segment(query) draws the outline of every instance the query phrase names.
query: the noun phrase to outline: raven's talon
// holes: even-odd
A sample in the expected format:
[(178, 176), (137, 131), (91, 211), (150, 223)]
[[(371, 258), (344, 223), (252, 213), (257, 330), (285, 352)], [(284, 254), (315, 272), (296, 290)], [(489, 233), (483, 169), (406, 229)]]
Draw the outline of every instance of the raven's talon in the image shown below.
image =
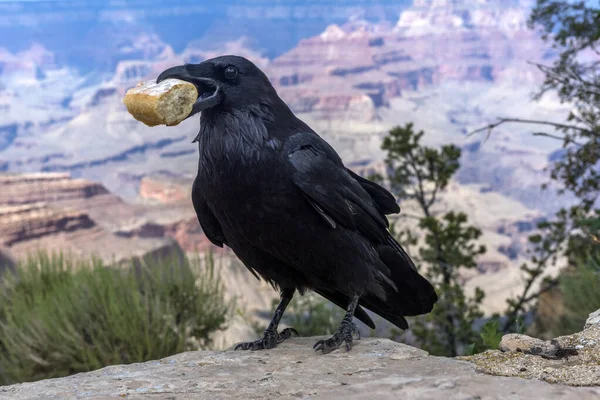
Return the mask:
[(346, 341), (345, 344), (345, 348), (347, 352), (351, 350), (352, 348), (352, 342), (348, 341)]
[(358, 334), (358, 340), (360, 340), (360, 333), (356, 324), (352, 323), (347, 325), (345, 324), (341, 326), (338, 331), (331, 338), (324, 340), (318, 340), (313, 346), (314, 351), (320, 351), (324, 354), (327, 354), (337, 349), (344, 343), (346, 351), (350, 351), (352, 349), (353, 339), (354, 334)]
[(279, 334), (278, 343), (280, 343), (287, 339), (291, 338), (293, 336), (299, 337), (300, 336), (296, 329), (290, 327), (282, 330)]
[(239, 350), (250, 350), (252, 351), (270, 349), (275, 348), (276, 346), (294, 335), (299, 336), (298, 332), (293, 328), (286, 328), (279, 333), (272, 331), (266, 330), (262, 338), (252, 342), (242, 342), (237, 344), (233, 349), (234, 351)]
[(253, 345), (254, 347), (258, 341), (254, 342), (242, 342), (237, 344), (234, 348), (234, 350), (248, 350), (252, 349)]
[(313, 346), (313, 350), (317, 351), (321, 349), (325, 341), (323, 340), (318, 340)]
[(331, 338), (324, 340), (318, 340), (313, 347), (316, 352), (320, 351), (324, 354), (327, 354), (339, 348), (342, 343), (346, 343), (346, 348), (347, 350), (349, 345), (352, 341), (351, 335), (344, 338), (343, 339), (341, 333), (335, 333)]
[(360, 331), (355, 323), (353, 323), (352, 332), (353, 335), (356, 335), (356, 337), (353, 336), (353, 339), (356, 340), (361, 340), (361, 335)]

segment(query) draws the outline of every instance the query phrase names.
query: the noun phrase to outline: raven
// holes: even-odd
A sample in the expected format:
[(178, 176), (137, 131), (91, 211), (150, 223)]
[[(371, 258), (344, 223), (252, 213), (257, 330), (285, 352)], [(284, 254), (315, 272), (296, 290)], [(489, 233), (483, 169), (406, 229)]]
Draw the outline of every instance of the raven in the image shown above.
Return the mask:
[(278, 325), (287, 306), (297, 290), (302, 296), (307, 290), (312, 290), (347, 311), (337, 331), (330, 339), (315, 342), (314, 350), (329, 353), (344, 344), (349, 351), (358, 328), (352, 321), (354, 316), (374, 330), (375, 325), (364, 309), (370, 310), (402, 329), (409, 328), (405, 317), (429, 313), (438, 299), (434, 288), (418, 271), (408, 255), (390, 234), (387, 214), (399, 213), (400, 209), (394, 197), (386, 189), (346, 168), (336, 151), (312, 129), (295, 115), (279, 96), (267, 77), (256, 65), (243, 57), (226, 55), (191, 64), (169, 68), (159, 75), (157, 83), (170, 77), (190, 82), (197, 87), (199, 95), (190, 116), (201, 112), (199, 133), (194, 140), (199, 146), (198, 172), (192, 187), (192, 202), (200, 224), (208, 239), (216, 246), (228, 246), (257, 278), (261, 277), (280, 292), (280, 302), (269, 325), (260, 340), (238, 344), (235, 349), (271, 349), (297, 332), (291, 327), (278, 333)]

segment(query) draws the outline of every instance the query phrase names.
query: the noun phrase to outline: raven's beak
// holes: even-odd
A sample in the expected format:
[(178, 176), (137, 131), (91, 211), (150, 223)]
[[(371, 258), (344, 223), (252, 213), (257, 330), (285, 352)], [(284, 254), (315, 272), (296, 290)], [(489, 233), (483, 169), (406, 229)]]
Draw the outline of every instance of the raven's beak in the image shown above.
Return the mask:
[(156, 81), (157, 83), (170, 78), (178, 79), (192, 83), (196, 86), (199, 94), (198, 98), (194, 105), (191, 113), (186, 119), (202, 111), (217, 105), (222, 101), (222, 94), (218, 84), (213, 79), (202, 77), (197, 77), (192, 75), (185, 66), (176, 66), (163, 71), (158, 77)]

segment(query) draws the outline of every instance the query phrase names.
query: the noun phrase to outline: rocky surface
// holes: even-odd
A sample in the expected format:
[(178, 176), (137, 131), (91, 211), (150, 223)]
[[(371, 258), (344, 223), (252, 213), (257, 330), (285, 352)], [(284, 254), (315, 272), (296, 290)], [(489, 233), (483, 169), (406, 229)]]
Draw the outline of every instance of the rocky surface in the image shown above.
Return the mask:
[(590, 313), (586, 322), (584, 326), (584, 330), (593, 326), (600, 326), (600, 309), (599, 309), (594, 312)]
[(600, 322), (596, 319), (600, 310), (595, 313), (591, 314), (584, 331), (546, 341), (522, 335), (509, 334), (504, 336), (500, 345), (500, 350), (492, 350), (462, 359), (472, 361), (477, 367), (477, 371), (495, 375), (537, 379), (553, 383), (558, 383), (576, 386), (600, 386)]
[(600, 326), (600, 309), (590, 314), (587, 320), (585, 325), (585, 329), (592, 327), (593, 325)]
[(137, 364), (113, 366), (64, 378), (0, 387), (0, 399), (89, 398), (116, 398), (201, 399), (218, 398), (223, 399), (300, 398), (329, 399), (333, 398), (364, 399), (396, 397), (414, 399), (528, 399), (533, 397), (547, 399), (596, 399), (600, 394), (600, 388), (575, 388), (522, 379), (490, 376), (477, 373), (471, 363), (446, 358), (429, 356), (424, 351), (385, 339), (370, 338), (356, 341), (352, 352), (338, 351), (325, 356), (312, 351), (312, 345), (317, 338), (290, 339), (273, 350), (255, 352), (213, 351), (187, 352), (160, 360)]
[(64, 378), (0, 387), (0, 399), (89, 398), (117, 398), (140, 399), (149, 397), (163, 399), (222, 398), (248, 399), (271, 398), (291, 399), (305, 397), (317, 399), (343, 398), (348, 399), (366, 399), (394, 397), (416, 399), (528, 399), (533, 397), (547, 399), (596, 399), (600, 394), (600, 388), (577, 388), (515, 378), (489, 376), (477, 373), (471, 363), (446, 358), (429, 356), (424, 351), (384, 339), (363, 339), (356, 342), (352, 352), (337, 351), (328, 355), (317, 354), (311, 348), (316, 338), (290, 339), (273, 350), (255, 352), (211, 351), (187, 352), (160, 360), (137, 364), (113, 366)]
[(557, 359), (565, 356), (567, 352), (576, 353), (574, 348), (572, 349), (562, 349), (557, 341), (546, 341), (521, 334), (508, 334), (503, 336), (498, 349), (503, 352), (519, 352), (551, 359)]

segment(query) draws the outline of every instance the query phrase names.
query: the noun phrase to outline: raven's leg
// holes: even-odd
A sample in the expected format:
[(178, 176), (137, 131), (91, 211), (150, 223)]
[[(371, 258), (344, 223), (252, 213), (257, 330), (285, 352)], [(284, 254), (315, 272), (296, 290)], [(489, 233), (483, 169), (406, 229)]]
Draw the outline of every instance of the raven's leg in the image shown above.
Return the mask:
[(325, 354), (326, 354), (339, 348), (343, 342), (345, 344), (346, 351), (351, 351), (353, 339), (353, 334), (356, 333), (359, 340), (360, 338), (360, 334), (356, 325), (352, 321), (354, 314), (354, 312), (358, 304), (360, 296), (354, 295), (347, 308), (346, 314), (342, 320), (337, 332), (330, 338), (326, 340), (318, 340), (312, 348), (316, 351), (320, 350)]
[(262, 338), (253, 342), (244, 342), (237, 344), (234, 348), (234, 350), (257, 350), (274, 348), (278, 344), (289, 338), (293, 335), (299, 336), (297, 331), (293, 328), (287, 328), (278, 333), (277, 329), (280, 321), (286, 308), (293, 297), (295, 289), (282, 289), (280, 296), (280, 302), (276, 309), (272, 319)]

